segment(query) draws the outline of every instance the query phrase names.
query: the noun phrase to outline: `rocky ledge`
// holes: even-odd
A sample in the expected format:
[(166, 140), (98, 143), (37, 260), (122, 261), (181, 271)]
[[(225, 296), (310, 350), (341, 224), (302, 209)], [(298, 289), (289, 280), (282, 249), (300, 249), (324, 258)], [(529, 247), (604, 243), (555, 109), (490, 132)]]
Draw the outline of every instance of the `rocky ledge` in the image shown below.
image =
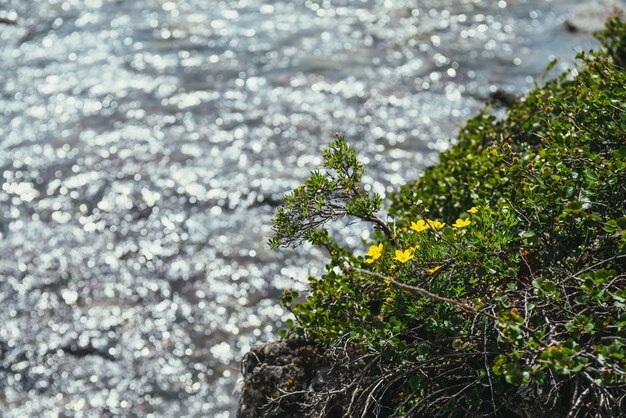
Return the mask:
[(395, 375), (401, 374), (404, 368), (400, 366), (385, 369), (379, 354), (345, 350), (340, 348), (324, 349), (308, 341), (293, 339), (287, 339), (262, 346), (248, 353), (242, 361), (242, 371), (244, 383), (238, 411), (238, 418), (288, 418), (292, 417), (305, 418), (338, 418), (356, 416), (371, 416), (368, 412), (373, 410), (384, 411), (381, 416), (388, 416), (396, 399), (396, 379), (381, 379), (388, 371)]
[(311, 415), (303, 407), (306, 402), (307, 393), (328, 385), (325, 378), (329, 369), (329, 361), (320, 348), (304, 340), (286, 340), (270, 343), (253, 350), (246, 355), (242, 362), (242, 371), (244, 383), (238, 411), (238, 418), (280, 417), (284, 418), (296, 416), (306, 418)]

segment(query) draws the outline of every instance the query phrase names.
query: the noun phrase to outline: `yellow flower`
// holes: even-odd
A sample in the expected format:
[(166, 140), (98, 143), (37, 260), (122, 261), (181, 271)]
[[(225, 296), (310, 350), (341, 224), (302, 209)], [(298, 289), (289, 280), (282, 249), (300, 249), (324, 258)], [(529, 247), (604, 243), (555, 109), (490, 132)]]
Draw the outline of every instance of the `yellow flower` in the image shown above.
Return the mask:
[(411, 225), (411, 229), (419, 233), (428, 229), (429, 229), (429, 227), (424, 220), (421, 219), (416, 222), (412, 222)]
[(427, 272), (431, 274), (434, 273), (443, 267), (443, 265), (440, 265), (436, 266), (426, 270)]
[(471, 222), (469, 219), (465, 219), (465, 220), (458, 218), (452, 226), (454, 227), (452, 228), (456, 228), (458, 229), (463, 228), (471, 224)]
[(475, 214), (478, 213), (478, 209), (475, 207), (473, 207), (470, 209), (466, 211), (471, 214)]
[(383, 248), (383, 244), (381, 243), (378, 245), (374, 245), (370, 246), (368, 253), (365, 254), (366, 257), (372, 257), (370, 258), (366, 258), (365, 261), (367, 263), (372, 263), (376, 260), (381, 257)]
[(436, 220), (430, 220), (429, 218), (428, 222), (431, 227), (432, 228), (437, 230), (442, 229), (445, 225), (445, 223), (440, 222)]
[(414, 250), (410, 248), (404, 251), (398, 250), (395, 251), (395, 258), (396, 260), (402, 262), (400, 263), (405, 263), (410, 260), (413, 259), (414, 255)]

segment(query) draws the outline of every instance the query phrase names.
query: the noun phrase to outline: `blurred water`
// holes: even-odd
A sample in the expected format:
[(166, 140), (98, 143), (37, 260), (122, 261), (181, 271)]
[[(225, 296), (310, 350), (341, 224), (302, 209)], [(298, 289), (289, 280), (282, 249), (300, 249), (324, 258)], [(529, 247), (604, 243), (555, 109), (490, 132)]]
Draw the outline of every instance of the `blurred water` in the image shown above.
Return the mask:
[(459, 124), (480, 109), (489, 93), (498, 86), (518, 94), (528, 90), (553, 54), (571, 60), (575, 49), (591, 45), (590, 35), (568, 35), (562, 25), (575, 1), (386, 0), (330, 1), (0, 0), (0, 195), (0, 416), (95, 416), (234, 417), (239, 358), (254, 344), (274, 337), (284, 312), (275, 302), (283, 287), (301, 287), (307, 274), (319, 274), (324, 256), (309, 249), (271, 253), (265, 244), (277, 200), (320, 164), (320, 152), (336, 130), (345, 132), (370, 170), (366, 181), (383, 194), (417, 175), (449, 141)]

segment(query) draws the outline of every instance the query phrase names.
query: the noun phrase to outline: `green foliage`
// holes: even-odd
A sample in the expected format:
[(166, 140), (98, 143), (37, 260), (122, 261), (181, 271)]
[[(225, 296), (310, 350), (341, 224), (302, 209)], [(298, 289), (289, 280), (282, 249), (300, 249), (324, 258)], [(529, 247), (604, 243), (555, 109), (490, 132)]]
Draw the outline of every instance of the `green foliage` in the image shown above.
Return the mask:
[(603, 46), (607, 51), (609, 56), (613, 59), (616, 64), (622, 67), (626, 66), (626, 43), (622, 40), (626, 39), (626, 26), (616, 17), (610, 17), (606, 23), (606, 29), (602, 32), (596, 33), (596, 37), (602, 42)]
[[(323, 152), (325, 172), (316, 171), (299, 187), (292, 192), (284, 196), (285, 204), (279, 208), (274, 221), (274, 234), (268, 243), (275, 248), (282, 246), (295, 246), (306, 240), (315, 245), (330, 245), (331, 240), (324, 226), (329, 222), (350, 215), (376, 224), (380, 227), (387, 228), (386, 224), (375, 215), (382, 205), (382, 198), (377, 195), (371, 196), (359, 186), (364, 172), (362, 163), (358, 162), (355, 151), (346, 144), (345, 139), (337, 134), (337, 140), (328, 146)], [(390, 234), (391, 230), (385, 229), (386, 234)]]
[[(626, 407), (624, 393), (626, 386), (626, 160), (626, 72), (623, 67), (626, 48), (626, 24), (612, 18), (600, 37), (605, 49), (578, 56), (582, 63), (575, 77), (564, 75), (533, 91), (499, 120), (486, 111), (468, 122), (454, 147), (440, 155), (439, 164), (426, 170), (422, 178), (401, 188), (391, 199), (389, 211), (395, 226), (393, 230), (375, 213), (381, 209), (381, 198), (362, 191), (363, 167), (341, 137), (324, 152), (326, 173), (316, 173), (289, 196), (275, 218), (273, 246), (292, 245), (305, 240), (330, 249), (331, 258), (326, 275), (310, 279), (310, 291), (305, 300), (297, 303), (289, 292), (282, 301), (296, 316), (288, 335), (309, 338), (332, 347), (345, 347), (347, 353), (370, 352), (380, 355), (380, 374), (394, 382), (378, 402), (405, 416), (476, 415), (520, 416), (533, 411), (552, 416), (609, 416)], [(326, 222), (350, 215), (372, 223), (382, 232), (368, 248), (353, 252), (338, 247), (324, 228)], [(345, 394), (348, 399), (360, 399), (360, 394)]]

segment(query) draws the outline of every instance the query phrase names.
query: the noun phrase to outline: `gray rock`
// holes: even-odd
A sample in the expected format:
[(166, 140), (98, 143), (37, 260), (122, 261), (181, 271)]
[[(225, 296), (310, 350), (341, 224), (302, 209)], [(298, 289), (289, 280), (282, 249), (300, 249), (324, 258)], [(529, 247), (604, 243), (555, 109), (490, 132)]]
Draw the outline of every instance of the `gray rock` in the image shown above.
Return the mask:
[(565, 27), (570, 32), (581, 32), (590, 33), (603, 30), (605, 21), (611, 16), (617, 16), (624, 20), (626, 13), (623, 4), (617, 0), (592, 0), (584, 3), (575, 8), (572, 17), (565, 21)]
[(267, 344), (249, 352), (242, 361), (242, 371), (244, 382), (238, 410), (238, 418), (280, 417), (284, 418), (296, 416), (300, 418), (306, 418), (310, 417), (310, 411), (303, 410), (302, 404), (306, 402), (307, 393), (312, 392), (317, 388), (326, 385), (324, 377), (328, 368), (328, 359), (320, 348), (304, 340), (285, 340)]

